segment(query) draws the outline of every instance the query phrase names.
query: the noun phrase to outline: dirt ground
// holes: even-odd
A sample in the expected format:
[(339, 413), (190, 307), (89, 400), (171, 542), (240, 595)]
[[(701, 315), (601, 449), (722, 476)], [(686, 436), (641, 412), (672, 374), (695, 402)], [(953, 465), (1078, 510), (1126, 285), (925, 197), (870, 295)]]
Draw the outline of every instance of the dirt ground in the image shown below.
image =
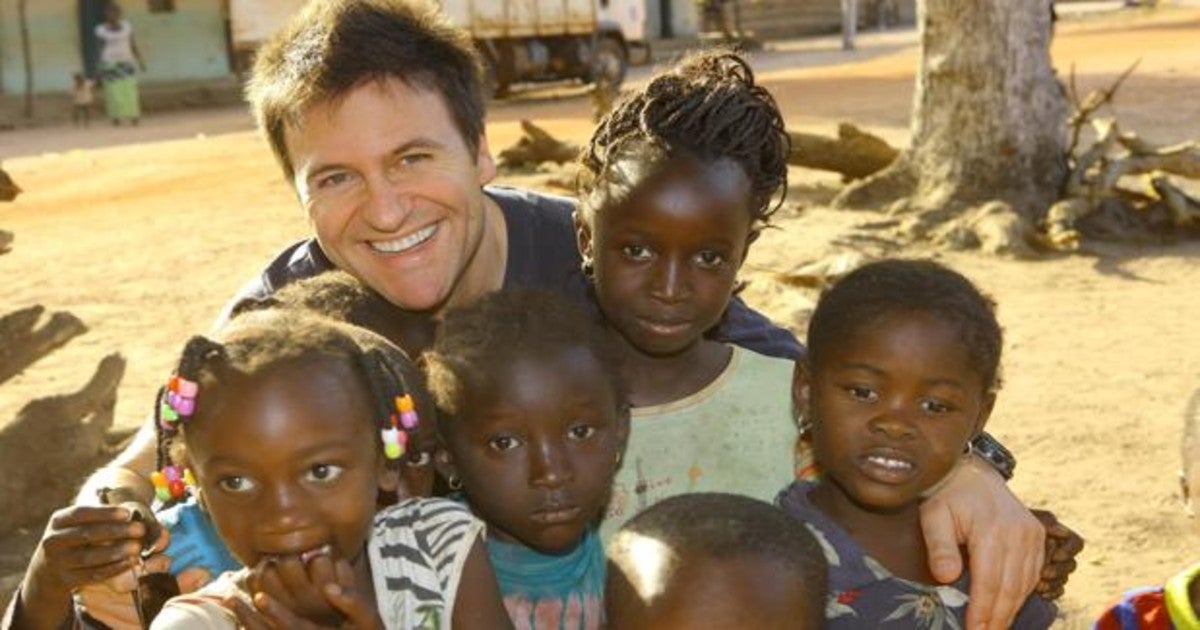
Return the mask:
[[(939, 257), (972, 277), (996, 297), (1006, 332), (1005, 385), (990, 427), (1021, 460), (1012, 488), (1029, 504), (1051, 509), (1089, 540), (1063, 601), (1065, 627), (1083, 627), (1102, 604), (1129, 586), (1157, 584), (1195, 558), (1200, 535), (1183, 514), (1176, 478), (1183, 406), (1200, 381), (1200, 330), (1194, 316), (1200, 304), (1200, 241), (1160, 246), (1095, 246), (1085, 254), (1034, 262), (1002, 260), (975, 254), (946, 254)], [(16, 234), (14, 250), (0, 258), (0, 313), (35, 304), (77, 314), (92, 330), (0, 387), (0, 419), (9, 420), (31, 398), (73, 391), (83, 384), (102, 356), (118, 350), (130, 361), (116, 411), (120, 426), (137, 425), (186, 336), (206, 329), (224, 300), (284, 244), (307, 234), (305, 222), (262, 141), (249, 131), (176, 140), (48, 153), (3, 151), (5, 168), (27, 192), (16, 203), (0, 206), (0, 227)], [(1138, 57), (1142, 64), (1118, 96), (1115, 110), (1124, 127), (1160, 143), (1200, 138), (1200, 10), (1176, 8), (1060, 23), (1054, 46), (1055, 63), (1064, 77), (1074, 65), (1080, 89), (1104, 86)], [(764, 56), (762, 76), (795, 128), (832, 133), (838, 121), (851, 120), (899, 144), (905, 141), (916, 55), (910, 36), (849, 55), (797, 52), (798, 64)], [(793, 198), (802, 202), (756, 245), (745, 271), (750, 302), (780, 322), (799, 329), (815, 295), (773, 281), (773, 273), (816, 258), (870, 214), (833, 212), (818, 205), (836, 190), (836, 178), (793, 170)], [(533, 96), (493, 107), (489, 129), (492, 149), (504, 148), (517, 137), (516, 119), (532, 116), (556, 133), (582, 142), (590, 131), (586, 99), (576, 96), (548, 98)], [(21, 568), (11, 556), (0, 561), (1, 575)], [(232, 113), (234, 129), (245, 121)]]

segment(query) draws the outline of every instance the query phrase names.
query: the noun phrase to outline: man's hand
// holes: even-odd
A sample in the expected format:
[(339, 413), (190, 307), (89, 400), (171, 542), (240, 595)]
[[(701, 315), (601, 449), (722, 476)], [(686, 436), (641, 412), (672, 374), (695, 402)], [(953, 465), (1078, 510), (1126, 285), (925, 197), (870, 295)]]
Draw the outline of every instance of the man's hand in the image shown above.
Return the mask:
[(921, 520), (933, 577), (946, 584), (958, 578), (964, 568), (959, 546), (965, 543), (970, 563), (971, 583), (966, 628), (996, 630), (1008, 628), (1027, 597), (1039, 580), (1043, 565), (1046, 530), (1007, 488), (1002, 478), (985, 462), (973, 457), (954, 471), (951, 476), (921, 507)]

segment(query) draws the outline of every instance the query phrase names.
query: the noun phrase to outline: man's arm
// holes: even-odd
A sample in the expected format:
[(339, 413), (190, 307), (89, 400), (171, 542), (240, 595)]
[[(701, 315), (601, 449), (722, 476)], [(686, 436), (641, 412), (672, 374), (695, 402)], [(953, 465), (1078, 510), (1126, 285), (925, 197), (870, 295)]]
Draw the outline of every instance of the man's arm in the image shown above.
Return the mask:
[(801, 359), (804, 355), (803, 347), (791, 332), (777, 325), (765, 316), (746, 305), (740, 297), (736, 296), (730, 300), (725, 315), (715, 331), (714, 338), (720, 341), (739, 346), (767, 356), (795, 360)]

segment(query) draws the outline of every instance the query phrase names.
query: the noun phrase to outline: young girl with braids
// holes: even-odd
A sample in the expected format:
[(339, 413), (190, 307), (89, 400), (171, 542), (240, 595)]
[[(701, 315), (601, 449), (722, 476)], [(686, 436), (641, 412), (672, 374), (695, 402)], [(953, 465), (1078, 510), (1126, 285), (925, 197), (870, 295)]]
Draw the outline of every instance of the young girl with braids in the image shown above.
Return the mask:
[(755, 81), (747, 63), (732, 53), (712, 52), (697, 55), (654, 79), (642, 90), (620, 102), (600, 124), (582, 158), (584, 173), (576, 221), (579, 247), (594, 288), (595, 301), (622, 356), (621, 376), (632, 406), (630, 439), (602, 530), (607, 537), (628, 517), (662, 499), (686, 492), (732, 492), (770, 501), (793, 477), (795, 427), (787, 394), (795, 364), (709, 339), (705, 334), (719, 324), (738, 286), (737, 275), (751, 245), (778, 206), (785, 186), (789, 145), (780, 113), (771, 95)]
[(438, 457), (444, 473), (461, 492), (474, 513), (488, 523), (487, 548), (511, 620), (516, 628), (588, 630), (603, 626), (604, 552), (594, 525), (603, 511), (628, 430), (628, 418), (616, 376), (613, 354), (599, 327), (566, 297), (525, 289), (497, 292), (445, 316), (432, 351), (425, 354), (430, 389), (443, 413), (438, 426), (447, 451)]
[(160, 497), (182, 495), (186, 480), (193, 479), (195, 492), (233, 556), (248, 569), (224, 574), (200, 591), (172, 599), (154, 622), (154, 628), (229, 627), (303, 627), (352, 625), (359, 628), (447, 628), (508, 627), (481, 541), (483, 525), (453, 501), (412, 497), (376, 513), (378, 491), (396, 491), (410, 438), (422, 422), (432, 422), (433, 411), (422, 393), (409, 385), (421, 382), (417, 371), (396, 346), (367, 331), (303, 312), (270, 309), (238, 316), (215, 340), (195, 336), (186, 346), (177, 371), (162, 395), (159, 413), (161, 474), (154, 477)]

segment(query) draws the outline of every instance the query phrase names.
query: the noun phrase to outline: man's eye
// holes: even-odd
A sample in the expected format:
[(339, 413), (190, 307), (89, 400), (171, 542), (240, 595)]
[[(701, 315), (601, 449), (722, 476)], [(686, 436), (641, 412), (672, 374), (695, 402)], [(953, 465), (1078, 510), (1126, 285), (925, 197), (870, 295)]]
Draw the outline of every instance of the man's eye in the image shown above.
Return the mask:
[(583, 424), (573, 426), (568, 430), (568, 434), (571, 439), (578, 440), (583, 440), (593, 436), (596, 432), (596, 428), (590, 425)]
[(640, 245), (628, 245), (621, 248), (625, 256), (633, 260), (645, 260), (651, 257), (651, 252), (647, 247)]
[(494, 450), (502, 452), (517, 448), (520, 444), (518, 439), (508, 436), (500, 436), (491, 439), (488, 443), (488, 446)]
[(340, 466), (331, 464), (325, 464), (316, 464), (310, 467), (306, 474), (306, 480), (324, 483), (332, 482), (339, 478), (344, 472), (344, 468)]
[(716, 252), (710, 251), (705, 251), (700, 253), (695, 257), (702, 267), (713, 268), (721, 266), (725, 261), (724, 256)]
[(315, 184), (315, 188), (319, 190), (337, 187), (345, 184), (351, 180), (352, 176), (349, 172), (343, 171), (336, 171), (317, 178)]
[(244, 493), (253, 490), (255, 486), (254, 482), (248, 478), (243, 476), (229, 476), (220, 478), (216, 484), (224, 491), (232, 493)]
[(866, 402), (874, 402), (878, 397), (877, 393), (873, 390), (871, 388), (859, 385), (851, 385), (846, 388), (847, 392), (852, 398)]

